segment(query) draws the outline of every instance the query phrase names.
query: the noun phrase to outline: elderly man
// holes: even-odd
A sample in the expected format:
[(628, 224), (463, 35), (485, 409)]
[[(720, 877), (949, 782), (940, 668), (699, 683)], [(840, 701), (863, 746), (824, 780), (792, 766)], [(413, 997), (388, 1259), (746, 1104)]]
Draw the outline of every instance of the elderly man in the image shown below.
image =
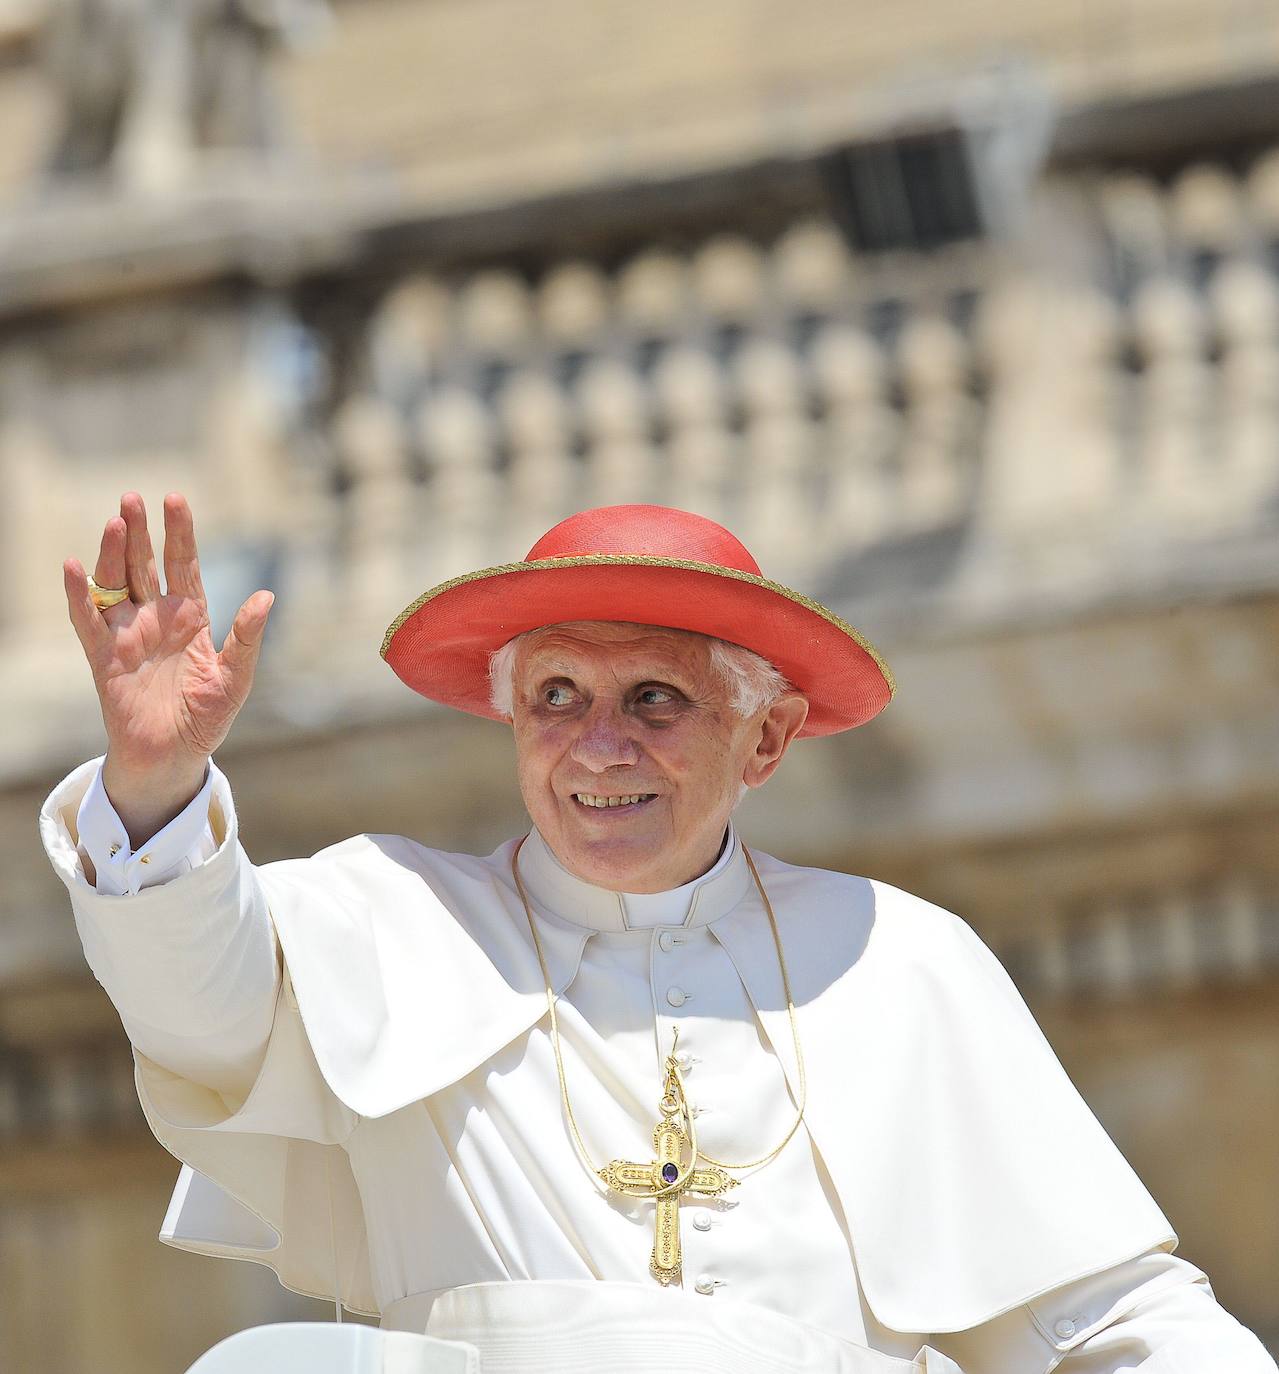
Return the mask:
[(873, 647), (828, 609), (767, 579), (728, 530), (683, 512), (640, 506), (587, 511), (550, 530), (523, 561), (457, 578), (422, 595), (391, 624), (382, 653), (406, 684), (434, 700), (512, 724), (520, 788), (534, 829), (485, 858), (443, 853), (401, 837), (360, 835), (308, 859), (254, 868), (238, 845), (230, 788), (210, 760), (248, 695), (272, 597), (261, 591), (245, 602), (220, 653), (210, 639), (190, 513), (180, 495), (166, 498), (163, 594), (139, 496), (129, 493), (106, 528), (93, 579), (72, 559), (64, 567), (70, 612), (101, 698), (109, 749), (56, 788), (41, 817), (47, 851), (69, 890), (90, 965), (115, 1002), (136, 1052), (139, 1091), (154, 1133), (185, 1165), (163, 1235), (190, 1250), (269, 1262), (287, 1286), (380, 1315), (384, 1326), (473, 1340), (490, 1370), (963, 1370), (970, 1374), (1259, 1374), (1276, 1369), (1255, 1339), (1216, 1304), (1203, 1273), (1172, 1255), (1173, 1231), (1067, 1081), (1001, 968), (959, 919), (879, 882), (792, 866), (744, 847), (730, 820), (742, 791), (765, 784), (794, 740), (865, 724), (891, 699), (892, 679)]

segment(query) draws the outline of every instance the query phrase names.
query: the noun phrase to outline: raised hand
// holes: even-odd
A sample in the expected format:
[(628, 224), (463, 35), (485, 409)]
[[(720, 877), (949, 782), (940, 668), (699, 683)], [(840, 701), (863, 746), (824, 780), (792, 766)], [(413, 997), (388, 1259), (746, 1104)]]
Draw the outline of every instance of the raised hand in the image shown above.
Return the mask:
[(201, 786), (209, 756), (221, 744), (249, 693), (273, 597), (269, 591), (256, 591), (240, 608), (220, 652), (212, 640), (190, 509), (184, 497), (174, 492), (165, 498), (164, 593), (161, 589), (142, 497), (132, 491), (121, 498), (120, 513), (106, 523), (93, 579), (100, 588), (128, 587), (130, 598), (103, 612), (94, 607), (84, 566), (72, 557), (63, 566), (69, 613), (93, 675), (109, 743), (103, 778), (108, 794), (136, 847), (185, 807)]

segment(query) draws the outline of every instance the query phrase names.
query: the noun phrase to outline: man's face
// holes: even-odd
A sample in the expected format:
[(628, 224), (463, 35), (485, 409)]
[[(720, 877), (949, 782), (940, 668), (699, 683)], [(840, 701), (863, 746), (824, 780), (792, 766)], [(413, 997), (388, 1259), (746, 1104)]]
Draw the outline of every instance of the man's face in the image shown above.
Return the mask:
[(743, 782), (754, 787), (770, 774), (807, 712), (802, 699), (793, 697), (747, 720), (737, 715), (711, 660), (706, 637), (681, 631), (612, 622), (584, 622), (545, 627), (520, 644), (514, 668), (513, 720), (520, 787), (530, 816), (561, 864), (583, 880), (617, 891), (656, 892), (690, 881), (713, 865)]

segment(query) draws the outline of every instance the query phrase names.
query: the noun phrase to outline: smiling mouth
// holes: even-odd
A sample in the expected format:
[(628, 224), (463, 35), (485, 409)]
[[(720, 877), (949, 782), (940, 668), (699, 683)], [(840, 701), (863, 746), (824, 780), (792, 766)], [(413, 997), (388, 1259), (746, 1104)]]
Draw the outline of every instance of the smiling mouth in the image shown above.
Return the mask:
[(585, 793), (576, 793), (572, 796), (578, 804), (594, 809), (617, 809), (634, 807), (652, 800), (657, 795), (648, 793), (607, 796)]

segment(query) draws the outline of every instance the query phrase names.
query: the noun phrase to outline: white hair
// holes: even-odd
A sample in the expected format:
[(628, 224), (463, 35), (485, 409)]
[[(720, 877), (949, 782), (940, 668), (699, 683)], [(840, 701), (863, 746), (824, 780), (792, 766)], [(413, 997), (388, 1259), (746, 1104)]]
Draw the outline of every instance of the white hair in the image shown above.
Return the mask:
[[(719, 677), (729, 694), (730, 704), (739, 716), (745, 719), (770, 706), (793, 688), (788, 680), (772, 663), (745, 647), (715, 637), (698, 634), (707, 641), (712, 669)], [(516, 636), (489, 655), (490, 701), (496, 712), (509, 719), (513, 716), (515, 656), (519, 645), (537, 630), (530, 630)]]

